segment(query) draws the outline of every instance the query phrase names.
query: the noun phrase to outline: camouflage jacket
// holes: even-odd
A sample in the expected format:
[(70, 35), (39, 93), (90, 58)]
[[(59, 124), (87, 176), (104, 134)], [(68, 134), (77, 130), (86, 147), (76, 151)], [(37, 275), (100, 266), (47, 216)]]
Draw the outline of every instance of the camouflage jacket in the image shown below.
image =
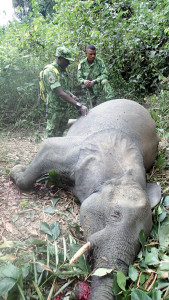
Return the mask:
[[(44, 73), (43, 77), (44, 83), (48, 96), (49, 103), (51, 101), (62, 100), (63, 104), (65, 101), (58, 96), (55, 90), (55, 88), (60, 87), (62, 87), (65, 92), (67, 92), (70, 88), (70, 80), (69, 78), (67, 69), (65, 70), (63, 70), (55, 61), (49, 66), (47, 65), (44, 69)], [(50, 67), (51, 65), (58, 70), (58, 74)]]
[(96, 57), (93, 63), (91, 64), (88, 63), (87, 58), (83, 59), (79, 64), (78, 66), (77, 79), (79, 84), (82, 84), (84, 80), (97, 80), (98, 83), (105, 79), (108, 79), (108, 74), (104, 63), (101, 59)]

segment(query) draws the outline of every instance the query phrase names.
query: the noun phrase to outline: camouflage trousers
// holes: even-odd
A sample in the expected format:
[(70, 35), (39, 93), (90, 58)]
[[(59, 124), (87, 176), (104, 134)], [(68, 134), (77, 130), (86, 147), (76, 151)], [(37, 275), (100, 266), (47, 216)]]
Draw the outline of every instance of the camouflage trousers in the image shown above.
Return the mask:
[[(69, 112), (67, 103), (64, 103), (63, 107), (58, 107), (57, 103), (49, 103), (48, 108), (48, 113), (46, 129), (46, 133), (45, 137), (47, 138), (48, 137), (62, 136), (66, 128), (69, 118)], [(63, 99), (62, 101), (64, 101)]]

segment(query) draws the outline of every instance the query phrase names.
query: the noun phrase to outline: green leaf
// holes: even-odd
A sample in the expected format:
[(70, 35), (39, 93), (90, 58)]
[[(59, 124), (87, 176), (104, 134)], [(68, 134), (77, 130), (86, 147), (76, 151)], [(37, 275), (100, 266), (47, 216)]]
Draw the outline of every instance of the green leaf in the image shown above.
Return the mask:
[(114, 269), (102, 268), (98, 268), (93, 274), (93, 275), (101, 277), (106, 275), (112, 272), (113, 270)]
[(140, 277), (140, 282), (143, 284), (146, 280), (146, 276), (143, 272)]
[(46, 222), (42, 222), (40, 225), (40, 230), (49, 235), (50, 236), (52, 236), (52, 232), (50, 227)]
[(163, 222), (166, 217), (167, 213), (164, 207), (163, 207), (161, 211), (161, 214), (159, 214), (159, 222)]
[(19, 269), (15, 266), (11, 264), (7, 264), (9, 265), (5, 265), (5, 266), (0, 268), (0, 272), (1, 276), (5, 277), (9, 277), (17, 280), (19, 277), (20, 273)]
[(164, 225), (159, 228), (159, 233), (158, 231), (159, 237), (160, 248), (164, 250), (167, 250), (169, 243), (169, 224), (165, 224), (167, 225)]
[(0, 296), (2, 296), (6, 294), (13, 288), (16, 283), (16, 280), (15, 280), (11, 278), (5, 278), (1, 280), (0, 283)]
[(169, 286), (169, 282), (168, 281), (160, 280), (158, 282), (158, 290), (161, 290)]
[(169, 196), (166, 196), (164, 200), (164, 206), (169, 206)]
[(151, 299), (144, 291), (136, 289), (137, 290), (134, 290), (131, 294), (131, 300), (151, 300)]
[(162, 292), (160, 291), (152, 291), (152, 300), (161, 300)]
[(61, 198), (53, 198), (52, 200), (51, 198), (52, 205), (55, 207), (57, 203), (60, 199)]
[(130, 276), (131, 280), (136, 281), (138, 277), (138, 273), (136, 269), (131, 265), (129, 267), (129, 278)]
[(143, 248), (146, 243), (146, 236), (144, 230), (141, 230), (139, 234), (139, 240), (142, 246)]
[(124, 291), (127, 289), (125, 289), (126, 283), (126, 279), (127, 281), (128, 277), (126, 277), (122, 271), (118, 271), (117, 274), (117, 282), (120, 288)]
[(113, 285), (113, 291), (116, 296), (121, 290), (117, 282), (117, 274), (114, 274)]
[(53, 214), (55, 213), (55, 208), (51, 206), (47, 207), (44, 209), (45, 214), (46, 213)]
[(22, 274), (24, 280), (29, 274), (30, 270), (30, 264), (28, 263), (23, 266), (25, 267), (22, 267)]
[(155, 255), (154, 253), (148, 253), (145, 258), (145, 263), (148, 265), (155, 265), (159, 264), (159, 260)]
[(169, 271), (169, 262), (162, 261), (159, 266), (159, 270), (164, 270)]
[(49, 239), (51, 239), (53, 241), (57, 239), (59, 237), (60, 233), (60, 226), (59, 222), (56, 222), (50, 225), (50, 229), (52, 234), (52, 238), (49, 237)]

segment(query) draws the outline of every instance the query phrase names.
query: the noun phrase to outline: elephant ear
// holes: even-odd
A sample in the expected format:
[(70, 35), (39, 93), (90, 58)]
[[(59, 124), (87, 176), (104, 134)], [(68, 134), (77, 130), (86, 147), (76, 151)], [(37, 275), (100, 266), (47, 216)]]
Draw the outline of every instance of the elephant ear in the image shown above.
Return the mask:
[(150, 202), (151, 208), (153, 208), (160, 202), (161, 196), (161, 186), (157, 184), (153, 183), (147, 183), (147, 187), (146, 188), (148, 197)]

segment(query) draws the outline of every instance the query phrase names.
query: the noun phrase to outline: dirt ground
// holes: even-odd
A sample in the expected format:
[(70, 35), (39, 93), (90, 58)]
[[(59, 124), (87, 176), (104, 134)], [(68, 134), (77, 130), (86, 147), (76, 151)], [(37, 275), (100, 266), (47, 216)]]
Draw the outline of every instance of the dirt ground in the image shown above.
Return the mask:
[[(26, 131), (9, 133), (1, 133), (0, 136), (0, 208), (1, 212), (0, 219), (0, 245), (6, 241), (24, 241), (31, 237), (44, 240), (46, 238), (44, 233), (40, 231), (40, 226), (41, 222), (45, 222), (49, 224), (59, 221), (61, 228), (61, 232), (65, 234), (71, 233), (75, 238), (76, 236), (73, 224), (79, 224), (79, 205), (74, 201), (74, 197), (71, 191), (68, 187), (62, 188), (46, 188), (44, 184), (36, 184), (34, 189), (29, 192), (21, 192), (9, 178), (9, 172), (12, 167), (17, 164), (28, 164), (35, 155), (39, 148), (41, 142), (36, 142), (36, 137)], [(60, 198), (56, 205), (56, 209), (54, 213), (45, 212), (45, 209), (52, 206), (51, 200), (53, 199)]]

